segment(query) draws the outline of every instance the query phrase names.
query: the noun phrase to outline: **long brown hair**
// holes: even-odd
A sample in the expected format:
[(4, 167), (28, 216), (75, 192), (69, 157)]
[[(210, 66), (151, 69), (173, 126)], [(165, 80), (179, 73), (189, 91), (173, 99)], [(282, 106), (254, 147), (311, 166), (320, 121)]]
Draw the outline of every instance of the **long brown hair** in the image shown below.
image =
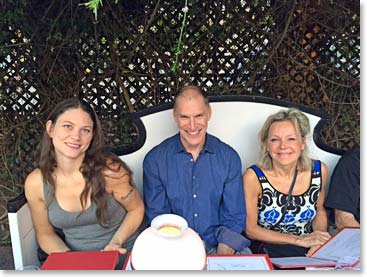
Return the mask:
[[(106, 217), (105, 212), (107, 209), (107, 202), (105, 196), (106, 192), (105, 189), (106, 181), (103, 173), (106, 168), (115, 171), (119, 171), (122, 165), (131, 179), (132, 172), (124, 162), (112, 153), (106, 151), (103, 131), (99, 120), (94, 110), (86, 101), (75, 98), (70, 98), (58, 103), (48, 116), (47, 121), (51, 121), (53, 126), (59, 117), (67, 110), (79, 108), (88, 113), (93, 123), (93, 137), (89, 146), (85, 154), (83, 162), (80, 169), (85, 181), (85, 187), (80, 196), (80, 200), (82, 207), (82, 214), (85, 210), (89, 193), (91, 193), (91, 200), (97, 207), (96, 214), (98, 222), (102, 226), (106, 226)], [(57, 166), (57, 162), (55, 156), (55, 150), (52, 140), (45, 130), (40, 146), (40, 156), (39, 165), (44, 181), (50, 184), (52, 189), (51, 191), (52, 195), (51, 199), (54, 198), (55, 188), (54, 172)], [(118, 164), (120, 166), (109, 166)]]

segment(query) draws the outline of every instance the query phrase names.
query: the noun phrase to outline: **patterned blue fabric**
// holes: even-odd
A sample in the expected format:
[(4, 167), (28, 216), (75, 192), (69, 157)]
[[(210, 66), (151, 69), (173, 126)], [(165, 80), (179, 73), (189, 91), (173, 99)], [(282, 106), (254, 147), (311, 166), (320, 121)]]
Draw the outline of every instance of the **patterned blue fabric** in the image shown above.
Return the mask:
[(310, 185), (307, 191), (300, 195), (292, 195), (286, 213), (284, 211), (287, 195), (276, 190), (270, 183), (261, 169), (255, 165), (250, 167), (255, 171), (262, 188), (262, 196), (258, 203), (258, 224), (263, 227), (269, 229), (283, 233), (287, 233), (291, 234), (300, 235), (308, 234), (312, 232), (312, 227), (311, 223), (316, 214), (317, 202), (321, 189), (322, 184), (321, 179), (321, 162), (317, 160), (313, 162), (313, 167), (311, 173), (311, 180)]

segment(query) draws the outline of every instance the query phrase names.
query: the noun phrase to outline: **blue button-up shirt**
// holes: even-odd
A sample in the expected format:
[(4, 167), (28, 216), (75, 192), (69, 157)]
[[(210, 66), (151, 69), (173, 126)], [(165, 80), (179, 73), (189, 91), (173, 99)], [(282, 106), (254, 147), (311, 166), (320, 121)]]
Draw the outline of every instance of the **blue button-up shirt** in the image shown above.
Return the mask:
[(191, 153), (186, 152), (180, 140), (180, 135), (176, 134), (152, 149), (146, 156), (143, 163), (143, 178), (144, 200), (146, 208), (146, 213), (149, 223), (155, 217), (161, 214), (172, 213), (182, 216), (187, 220), (189, 227), (196, 231), (205, 242), (207, 246), (214, 247), (220, 242), (225, 242), (232, 239), (227, 237), (234, 233), (238, 234), (245, 230), (246, 224), (246, 211), (242, 181), (241, 162), (239, 155), (233, 148), (211, 135), (207, 134), (205, 144), (196, 161), (192, 157)]

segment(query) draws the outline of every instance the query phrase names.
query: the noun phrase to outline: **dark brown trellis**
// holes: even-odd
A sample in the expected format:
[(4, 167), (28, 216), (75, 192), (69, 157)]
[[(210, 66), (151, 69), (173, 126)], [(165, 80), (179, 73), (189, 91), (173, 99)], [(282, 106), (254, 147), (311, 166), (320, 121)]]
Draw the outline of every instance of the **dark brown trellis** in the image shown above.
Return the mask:
[(172, 71), (177, 41), (181, 30), (184, 1), (152, 0), (120, 0), (117, 5), (113, 0), (104, 0), (96, 22), (93, 14), (77, 1), (62, 0), (44, 1), (39, 0), (17, 1), (0, 1), (0, 120), (0, 194), (0, 242), (9, 243), (6, 215), (5, 201), (21, 191), (25, 177), (37, 164), (37, 144), (46, 117), (50, 109), (62, 99), (73, 96), (84, 98), (93, 103), (102, 121), (106, 134), (106, 142), (112, 146), (133, 144), (136, 139), (135, 129), (129, 122), (128, 114), (162, 103), (171, 102), (178, 87), (187, 82), (193, 82), (204, 87), (210, 95), (241, 94), (260, 95), (287, 100), (325, 110), (331, 115), (331, 122), (323, 132), (325, 142), (332, 147), (347, 150), (360, 142), (360, 96), (359, 87), (360, 65), (360, 25), (359, 2), (340, 0), (286, 0), (226, 1), (222, 0), (204, 1), (188, 1), (189, 10), (177, 72)]

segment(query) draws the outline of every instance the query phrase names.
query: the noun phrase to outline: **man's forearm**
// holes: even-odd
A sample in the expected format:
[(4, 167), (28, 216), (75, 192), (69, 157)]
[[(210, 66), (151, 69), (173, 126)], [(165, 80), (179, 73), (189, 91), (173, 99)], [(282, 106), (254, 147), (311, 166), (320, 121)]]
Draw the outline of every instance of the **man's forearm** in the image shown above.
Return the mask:
[(339, 230), (343, 228), (344, 227), (360, 227), (360, 225), (353, 215), (351, 213), (339, 210), (335, 210), (335, 222), (336, 226)]

